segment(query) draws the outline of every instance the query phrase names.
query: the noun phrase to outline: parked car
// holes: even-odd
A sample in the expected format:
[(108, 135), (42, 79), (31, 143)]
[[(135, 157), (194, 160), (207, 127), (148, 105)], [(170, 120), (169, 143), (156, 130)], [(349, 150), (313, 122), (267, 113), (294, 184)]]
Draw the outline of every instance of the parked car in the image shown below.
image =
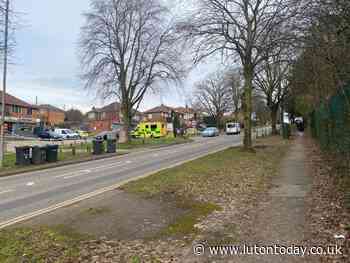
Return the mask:
[(54, 132), (58, 134), (62, 139), (79, 139), (80, 137), (78, 133), (76, 133), (69, 129), (55, 129)]
[(51, 130), (47, 130), (40, 132), (38, 135), (39, 138), (42, 139), (51, 139), (58, 140), (63, 138), (58, 134)]
[(241, 132), (241, 128), (239, 123), (233, 123), (229, 122), (231, 123), (226, 123), (226, 134), (228, 135), (235, 134), (233, 135), (237, 134), (240, 134)]
[(81, 139), (81, 135), (80, 137), (79, 133), (73, 131), (69, 129), (67, 129), (68, 132), (70, 136), (68, 136), (72, 139)]
[(219, 136), (219, 130), (215, 127), (209, 127), (205, 129), (202, 133), (202, 137), (212, 137)]

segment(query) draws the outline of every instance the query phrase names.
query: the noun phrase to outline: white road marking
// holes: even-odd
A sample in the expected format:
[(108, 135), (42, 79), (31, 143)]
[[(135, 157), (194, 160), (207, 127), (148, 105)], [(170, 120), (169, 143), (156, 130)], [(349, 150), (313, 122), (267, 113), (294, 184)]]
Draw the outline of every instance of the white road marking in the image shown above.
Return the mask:
[(81, 170), (83, 171), (79, 171), (78, 173), (68, 176), (63, 177), (63, 179), (68, 179), (84, 175), (91, 173), (91, 170)]
[(34, 186), (35, 184), (35, 182), (29, 182), (25, 185), (28, 186)]
[(64, 174), (56, 176), (54, 177), (56, 178), (60, 178), (68, 176), (77, 174), (79, 171), (77, 172), (71, 172)]
[(131, 164), (133, 162), (129, 160), (130, 161), (126, 161), (126, 164)]
[(118, 163), (114, 163), (101, 166), (90, 168), (91, 169), (81, 170), (77, 171), (68, 173), (61, 175), (55, 176), (55, 178), (60, 178), (67, 179), (77, 177), (91, 173), (96, 170), (100, 170), (112, 168), (124, 165), (121, 163), (123, 162), (116, 162)]
[(11, 189), (8, 190), (0, 191), (0, 195), (3, 194), (9, 193), (14, 191)]
[(95, 167), (90, 169), (93, 170), (106, 169), (115, 167), (123, 165), (122, 164), (122, 162), (116, 162), (118, 163), (114, 163), (106, 165)]

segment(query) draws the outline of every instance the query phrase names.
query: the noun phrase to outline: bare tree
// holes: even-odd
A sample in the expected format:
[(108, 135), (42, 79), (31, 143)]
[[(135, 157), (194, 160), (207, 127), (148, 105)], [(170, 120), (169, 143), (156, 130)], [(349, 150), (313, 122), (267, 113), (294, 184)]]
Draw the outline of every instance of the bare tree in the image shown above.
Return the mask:
[(274, 52), (273, 56), (266, 55), (265, 59), (259, 67), (255, 75), (254, 82), (256, 88), (262, 93), (266, 100), (266, 104), (270, 111), (272, 131), (273, 134), (278, 134), (276, 124), (277, 126), (278, 111), (282, 102), (286, 99), (289, 92), (289, 83), (288, 76), (290, 69), (291, 61), (285, 48), (278, 47), (279, 52)]
[[(188, 32), (188, 37), (193, 39), (195, 48), (196, 62), (218, 51), (226, 58), (238, 58), (243, 70), (244, 82), (244, 99), (243, 103), (245, 127), (244, 136), (244, 147), (249, 150), (252, 146), (251, 118), (252, 110), (252, 94), (254, 73), (257, 66), (263, 61), (266, 50), (272, 50), (276, 44), (290, 38), (289, 33), (293, 32), (290, 28), (290, 24), (297, 11), (297, 4), (298, 0), (198, 0), (198, 8), (189, 20), (182, 25), (182, 29)], [(274, 28), (283, 28), (284, 34), (274, 34)]]
[(216, 120), (217, 127), (219, 128), (224, 113), (228, 111), (232, 108), (232, 98), (229, 86), (226, 85), (223, 72), (219, 71), (211, 74), (204, 80), (196, 84), (195, 97), (195, 104), (210, 116)]
[(116, 96), (121, 103), (122, 118), (124, 126), (123, 142), (128, 140), (128, 131), (133, 114), (139, 106), (148, 90), (153, 88), (158, 81), (168, 81), (179, 82), (184, 72), (181, 60), (181, 48), (178, 44), (178, 36), (173, 28), (168, 10), (160, 4), (159, 0), (91, 0), (91, 12), (84, 14), (86, 21), (81, 33), (80, 48), (81, 62), (84, 72), (83, 78), (88, 88), (97, 88), (98, 92), (105, 98)]
[(241, 71), (240, 69), (230, 69), (226, 72), (225, 77), (225, 82), (231, 92), (232, 100), (233, 111), (235, 115), (235, 119), (237, 122), (238, 118), (238, 115), (241, 109), (242, 104), (243, 86), (243, 82), (242, 78)]
[(252, 101), (252, 105), (254, 114), (253, 114), (252, 118), (254, 117), (255, 120), (260, 124), (265, 125), (270, 119), (270, 110), (266, 103), (266, 101), (265, 97), (260, 91), (255, 89), (253, 92)]

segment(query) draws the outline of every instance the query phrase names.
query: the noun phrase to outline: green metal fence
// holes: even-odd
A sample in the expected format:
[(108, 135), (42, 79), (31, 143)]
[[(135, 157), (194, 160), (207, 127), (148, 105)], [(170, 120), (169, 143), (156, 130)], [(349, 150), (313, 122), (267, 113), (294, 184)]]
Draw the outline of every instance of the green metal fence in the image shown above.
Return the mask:
[(350, 152), (350, 86), (349, 86), (341, 91), (326, 102), (322, 103), (319, 107), (312, 112), (310, 118), (310, 123), (312, 136), (318, 140), (322, 149), (328, 151), (349, 156)]

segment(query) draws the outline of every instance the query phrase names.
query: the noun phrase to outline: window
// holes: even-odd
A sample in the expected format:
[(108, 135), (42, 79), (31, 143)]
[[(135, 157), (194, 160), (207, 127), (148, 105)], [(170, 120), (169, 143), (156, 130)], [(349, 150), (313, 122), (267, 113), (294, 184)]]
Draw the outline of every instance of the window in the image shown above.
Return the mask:
[(22, 113), (22, 108), (21, 107), (16, 105), (12, 105), (12, 112), (15, 113)]
[(148, 129), (149, 127), (149, 125), (146, 125), (145, 128)]
[(151, 130), (153, 131), (157, 129), (157, 125), (151, 125)]

